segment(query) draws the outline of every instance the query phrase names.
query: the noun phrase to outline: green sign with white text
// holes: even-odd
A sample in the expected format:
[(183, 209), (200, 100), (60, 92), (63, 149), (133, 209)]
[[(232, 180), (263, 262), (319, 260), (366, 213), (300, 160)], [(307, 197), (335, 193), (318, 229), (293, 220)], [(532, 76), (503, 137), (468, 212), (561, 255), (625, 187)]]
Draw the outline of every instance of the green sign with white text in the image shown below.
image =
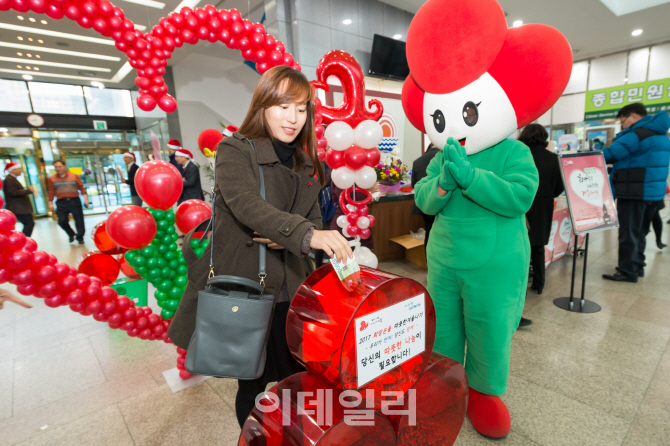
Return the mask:
[(655, 113), (659, 111), (670, 111), (670, 78), (625, 85), (603, 89), (587, 91), (586, 94), (585, 121), (611, 118), (615, 118), (619, 110), (628, 104), (640, 102), (645, 105), (649, 113)]

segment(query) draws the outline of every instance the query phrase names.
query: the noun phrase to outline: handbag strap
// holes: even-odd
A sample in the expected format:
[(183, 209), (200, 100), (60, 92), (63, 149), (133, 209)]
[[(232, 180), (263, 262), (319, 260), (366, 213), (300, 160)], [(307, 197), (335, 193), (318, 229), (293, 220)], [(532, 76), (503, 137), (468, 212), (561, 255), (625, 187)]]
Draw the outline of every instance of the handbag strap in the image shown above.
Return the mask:
[[(216, 167), (219, 150), (215, 152), (213, 184), (211, 191), (212, 196), (211, 211), (211, 217), (202, 237), (200, 239), (200, 244), (206, 238), (209, 231), (212, 231), (212, 236), (210, 242), (210, 267), (209, 278), (214, 277), (214, 238), (213, 234), (215, 219), (216, 191), (215, 193), (216, 179)], [(261, 286), (265, 289), (266, 267), (266, 245), (262, 243), (259, 243), (259, 277)], [(260, 177), (260, 195), (264, 200), (266, 196), (265, 191), (264, 177), (261, 165), (258, 165)], [(256, 150), (252, 140), (246, 137), (245, 139), (256, 153)]]

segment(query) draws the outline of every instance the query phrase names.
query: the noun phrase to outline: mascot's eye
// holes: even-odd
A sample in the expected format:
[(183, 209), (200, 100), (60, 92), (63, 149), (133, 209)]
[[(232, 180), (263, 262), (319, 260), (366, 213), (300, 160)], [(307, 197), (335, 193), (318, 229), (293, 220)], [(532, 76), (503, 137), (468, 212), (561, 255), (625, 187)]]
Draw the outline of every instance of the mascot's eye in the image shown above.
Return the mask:
[(433, 121), (435, 129), (440, 133), (442, 133), (445, 129), (446, 124), (444, 116), (441, 110), (437, 109), (433, 115), (429, 115), (433, 117)]
[(471, 127), (475, 126), (477, 123), (479, 118), (478, 107), (481, 103), (475, 105), (471, 100), (464, 105), (463, 110), (463, 118), (466, 124)]

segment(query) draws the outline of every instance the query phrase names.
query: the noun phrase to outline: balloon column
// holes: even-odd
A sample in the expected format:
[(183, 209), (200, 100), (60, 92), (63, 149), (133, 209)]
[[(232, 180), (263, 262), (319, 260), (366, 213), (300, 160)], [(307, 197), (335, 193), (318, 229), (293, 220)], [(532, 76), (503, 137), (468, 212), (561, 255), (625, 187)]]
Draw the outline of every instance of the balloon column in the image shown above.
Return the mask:
[(148, 307), (136, 307), (131, 299), (126, 296), (118, 295), (115, 289), (105, 285), (101, 279), (77, 272), (74, 268), (63, 263), (59, 263), (55, 257), (37, 249), (37, 243), (14, 229), (16, 218), (12, 213), (6, 210), (0, 210), (0, 283), (9, 282), (17, 286), (17, 291), (21, 294), (43, 298), (47, 306), (56, 307), (68, 305), (70, 309), (83, 315), (92, 315), (95, 320), (108, 323), (111, 328), (124, 330), (131, 336), (149, 340), (160, 340), (170, 342), (167, 336), (168, 321), (164, 321)]
[[(377, 147), (383, 138), (383, 130), (376, 121), (383, 115), (383, 106), (379, 100), (371, 100), (368, 105), (376, 110), (368, 111), (365, 106), (365, 88), (363, 72), (357, 61), (346, 52), (335, 50), (326, 54), (319, 64), (317, 71), (318, 80), (313, 82), (313, 87), (329, 90), (326, 80), (332, 76), (336, 77), (343, 86), (343, 102), (339, 107), (322, 106), (320, 110), (323, 123), (328, 124), (324, 135), (330, 147), (326, 153), (325, 159), (328, 166), (333, 169), (331, 176), (333, 183), (342, 190), (339, 203), (344, 213), (336, 222), (345, 236), (366, 239), (372, 235), (370, 229), (376, 222), (374, 216), (370, 215), (367, 205), (372, 201), (372, 195), (368, 190), (376, 184), (377, 177), (374, 167), (380, 160), (380, 153)], [(358, 261), (372, 267), (377, 267), (376, 257), (367, 249), (358, 248), (358, 254), (364, 255)], [(356, 200), (351, 197), (354, 192), (365, 195), (362, 200)]]

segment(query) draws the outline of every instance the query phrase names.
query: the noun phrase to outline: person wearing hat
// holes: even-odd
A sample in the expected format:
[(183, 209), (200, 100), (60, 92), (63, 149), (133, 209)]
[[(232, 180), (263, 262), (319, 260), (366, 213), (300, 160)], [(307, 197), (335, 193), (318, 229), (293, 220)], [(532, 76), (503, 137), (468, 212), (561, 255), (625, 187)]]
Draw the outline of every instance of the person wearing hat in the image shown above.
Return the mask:
[(18, 181), (17, 177), (23, 173), (21, 165), (17, 163), (11, 162), (5, 166), (5, 171), (7, 175), (4, 181), (3, 188), (6, 204), (6, 209), (14, 213), (17, 220), (23, 224), (23, 228), (22, 232), (29, 238), (33, 231), (35, 225), (32, 214), (33, 210), (32, 204), (29, 197), (30, 194), (34, 194), (34, 187), (29, 185), (27, 189)]
[(228, 125), (222, 132), (222, 133), (224, 136), (225, 137), (229, 137), (233, 136), (233, 134), (239, 130), (238, 127), (237, 127), (233, 125)]
[(169, 162), (177, 168), (182, 175), (183, 173), (183, 167), (176, 161), (175, 154), (178, 150), (182, 148), (181, 144), (177, 139), (172, 139), (168, 141), (167, 146), (170, 154), (169, 157)]
[(135, 155), (131, 152), (126, 152), (123, 157), (125, 163), (126, 163), (128, 174), (128, 178), (124, 179), (119, 167), (117, 167), (117, 171), (121, 179), (125, 184), (129, 185), (131, 194), (132, 204), (141, 207), (143, 202), (141, 198), (138, 194), (135, 185), (135, 177), (138, 167), (136, 163), (136, 159)]
[(204, 200), (204, 196), (202, 190), (199, 169), (195, 164), (191, 162), (193, 155), (190, 151), (181, 148), (175, 152), (175, 160), (183, 169), (182, 175), (183, 179), (183, 191), (178, 201), (178, 205), (187, 200), (192, 199)]

